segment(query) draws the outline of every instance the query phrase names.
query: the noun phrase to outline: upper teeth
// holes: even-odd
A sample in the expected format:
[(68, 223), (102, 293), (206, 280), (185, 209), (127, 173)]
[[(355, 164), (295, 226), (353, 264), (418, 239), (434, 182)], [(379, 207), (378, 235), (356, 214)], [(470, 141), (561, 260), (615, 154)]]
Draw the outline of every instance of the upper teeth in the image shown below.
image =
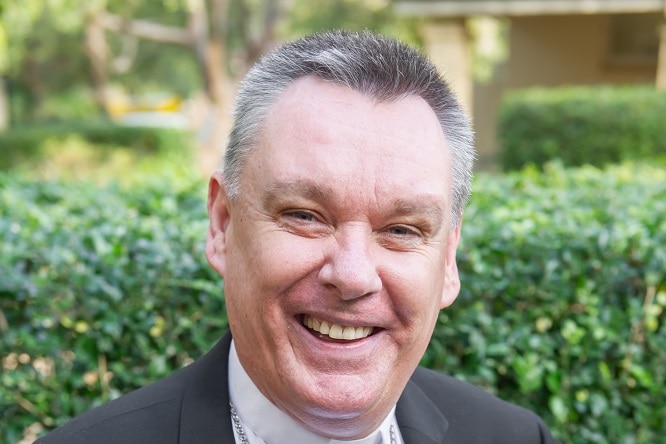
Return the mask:
[(330, 337), (334, 339), (352, 340), (365, 338), (371, 334), (373, 330), (373, 327), (362, 327), (342, 326), (338, 324), (330, 323), (312, 317), (308, 315), (304, 315), (303, 320), (303, 324), (309, 328), (322, 334)]

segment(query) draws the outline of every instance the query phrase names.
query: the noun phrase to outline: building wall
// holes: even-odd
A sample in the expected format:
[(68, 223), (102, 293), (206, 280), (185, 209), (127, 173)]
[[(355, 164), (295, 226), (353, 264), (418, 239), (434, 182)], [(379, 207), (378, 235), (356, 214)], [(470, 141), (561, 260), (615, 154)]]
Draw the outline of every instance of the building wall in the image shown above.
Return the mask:
[(639, 29), (643, 39), (635, 41), (636, 54), (627, 53), (623, 48), (615, 48), (612, 36), (617, 34), (618, 24), (624, 24), (622, 17), (607, 15), (570, 15), (524, 16), (511, 18), (508, 59), (498, 69), (496, 75), (490, 82), (474, 85), (473, 118), (477, 134), (477, 146), (479, 153), (479, 168), (492, 169), (496, 162), (498, 152), (497, 129), (498, 114), (503, 94), (514, 89), (541, 86), (654, 83), (656, 74), (656, 56), (652, 57), (652, 47), (645, 48), (645, 41), (658, 45), (657, 26), (661, 19), (661, 14), (641, 14), (642, 18), (632, 14), (633, 26)]
[(623, 63), (619, 60), (613, 60), (609, 47), (612, 32), (610, 15), (564, 15), (560, 16), (514, 17), (511, 21), (510, 44), (510, 55), (506, 65), (505, 86), (508, 89), (539, 85), (552, 86), (567, 84), (636, 83), (649, 83), (654, 82), (656, 70), (656, 58), (654, 63)]

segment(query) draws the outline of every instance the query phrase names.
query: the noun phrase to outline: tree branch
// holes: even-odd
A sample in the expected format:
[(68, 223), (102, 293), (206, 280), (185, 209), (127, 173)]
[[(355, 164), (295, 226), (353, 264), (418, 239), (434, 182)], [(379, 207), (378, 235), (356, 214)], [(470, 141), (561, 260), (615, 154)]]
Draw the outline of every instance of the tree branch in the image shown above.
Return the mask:
[(101, 12), (96, 15), (96, 19), (101, 27), (107, 30), (130, 35), (139, 38), (147, 39), (155, 41), (189, 46), (193, 44), (193, 38), (192, 34), (188, 29), (165, 25), (145, 20), (135, 19), (126, 19), (117, 15), (105, 12)]

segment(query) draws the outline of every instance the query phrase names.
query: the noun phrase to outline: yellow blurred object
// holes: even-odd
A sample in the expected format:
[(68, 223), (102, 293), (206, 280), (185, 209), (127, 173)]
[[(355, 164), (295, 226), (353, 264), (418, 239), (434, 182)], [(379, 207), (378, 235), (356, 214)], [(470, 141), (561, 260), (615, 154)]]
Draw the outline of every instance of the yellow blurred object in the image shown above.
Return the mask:
[(164, 94), (154, 94), (150, 95), (131, 97), (120, 97), (111, 99), (107, 109), (108, 114), (114, 118), (119, 118), (126, 114), (140, 112), (151, 112), (176, 113), (181, 111), (182, 100), (178, 95)]

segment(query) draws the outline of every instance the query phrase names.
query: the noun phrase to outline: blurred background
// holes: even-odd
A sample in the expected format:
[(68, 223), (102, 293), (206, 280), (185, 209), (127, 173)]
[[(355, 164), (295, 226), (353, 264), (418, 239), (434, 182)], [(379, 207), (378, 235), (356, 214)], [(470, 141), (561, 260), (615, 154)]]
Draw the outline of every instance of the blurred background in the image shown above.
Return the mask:
[(187, 129), (193, 133), (201, 168), (208, 173), (222, 146), (229, 123), (230, 109), (236, 83), (261, 54), (281, 42), (310, 32), (338, 27), (375, 30), (395, 35), (423, 49), (443, 71), (476, 123), (480, 169), (493, 169), (499, 165), (501, 145), (498, 123), (502, 101), (513, 91), (539, 86), (586, 85), (648, 85), (666, 89), (666, 45), (663, 31), (664, 7), (663, 0), (470, 0), (466, 1), (420, 0), (309, 1), (303, 0), (97, 0), (93, 1), (3, 0), (0, 33), (0, 130), (59, 123), (75, 125), (110, 122), (125, 126), (154, 126)]
[(463, 240), (458, 257), (464, 290), (454, 306), (444, 311), (422, 364), (457, 376), (540, 413), (561, 443), (666, 443), (666, 191), (666, 0), (0, 0), (0, 443), (27, 443), (85, 410), (162, 377), (204, 353), (227, 329), (222, 283), (205, 262), (203, 247), (206, 229), (206, 179), (219, 164), (230, 125), (232, 102), (237, 84), (251, 65), (275, 45), (308, 33), (335, 28), (368, 29), (395, 36), (423, 51), (443, 72), (475, 124), (478, 156), (474, 195), (466, 213)]
[(236, 85), (250, 66), (265, 52), (280, 42), (318, 30), (340, 27), (359, 29), (369, 28), (399, 35), (412, 43), (419, 43), (415, 19), (399, 16), (392, 11), (389, 3), (381, 0), (362, 1), (252, 0), (169, 0), (147, 1), (123, 0), (95, 1), (3, 0), (0, 38), (0, 130), (42, 129), (66, 132), (71, 145), (89, 140), (90, 125), (99, 128), (111, 124), (124, 127), (159, 127), (183, 130), (191, 134), (191, 149), (198, 167), (207, 174), (215, 168), (229, 127), (230, 112)]

